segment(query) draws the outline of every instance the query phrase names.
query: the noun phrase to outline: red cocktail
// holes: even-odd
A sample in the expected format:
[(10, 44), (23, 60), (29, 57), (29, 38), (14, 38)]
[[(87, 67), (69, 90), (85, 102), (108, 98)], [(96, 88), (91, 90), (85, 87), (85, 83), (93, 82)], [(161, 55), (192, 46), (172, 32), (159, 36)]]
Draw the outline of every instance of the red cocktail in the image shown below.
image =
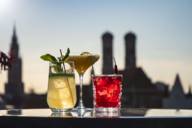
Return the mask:
[(93, 83), (94, 97), (94, 107), (97, 108), (116, 108), (120, 108), (121, 104), (121, 89), (122, 79), (122, 75), (101, 75), (99, 76), (93, 76), (92, 79)]

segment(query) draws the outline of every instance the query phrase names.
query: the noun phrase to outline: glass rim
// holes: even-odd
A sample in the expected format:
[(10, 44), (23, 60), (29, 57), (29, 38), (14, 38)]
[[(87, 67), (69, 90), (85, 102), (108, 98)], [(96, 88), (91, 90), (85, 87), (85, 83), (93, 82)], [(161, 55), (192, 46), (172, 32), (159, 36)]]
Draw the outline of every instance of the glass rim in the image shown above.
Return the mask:
[[(62, 64), (64, 63), (65, 64), (73, 63), (74, 65), (74, 61), (72, 60), (66, 60), (68, 61), (64, 61)], [(49, 66), (52, 66), (53, 64), (53, 66), (57, 64), (50, 62), (49, 61)]]
[(123, 77), (123, 75), (121, 74), (102, 74), (100, 75), (90, 75), (93, 77), (107, 77), (105, 76), (109, 77), (114, 76), (119, 76)]
[(57, 72), (55, 73), (49, 73), (49, 76), (71, 76), (76, 75), (74, 73), (70, 72)]
[(69, 55), (69, 57), (73, 57), (86, 56), (99, 56), (99, 54), (89, 54), (87, 55)]

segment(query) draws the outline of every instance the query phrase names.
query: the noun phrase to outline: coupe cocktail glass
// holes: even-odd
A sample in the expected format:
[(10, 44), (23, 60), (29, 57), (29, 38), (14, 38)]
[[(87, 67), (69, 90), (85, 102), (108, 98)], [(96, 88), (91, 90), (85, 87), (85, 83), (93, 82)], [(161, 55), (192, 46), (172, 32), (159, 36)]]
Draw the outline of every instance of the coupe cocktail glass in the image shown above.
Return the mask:
[(93, 91), (94, 95), (93, 94), (94, 103), (94, 107), (97, 113), (98, 112), (119, 112), (119, 108), (121, 107), (121, 101), (122, 79), (122, 75), (114, 74), (110, 74), (112, 75), (102, 75), (92, 76), (93, 87)]
[(76, 95), (76, 88), (74, 70), (74, 66), (73, 62), (67, 62), (69, 63), (64, 63), (64, 66), (59, 68), (64, 68), (63, 69), (58, 71), (57, 68), (58, 68), (55, 64), (50, 64), (49, 69), (48, 90), (47, 95), (47, 102), (50, 109), (51, 107), (52, 112), (69, 112), (73, 109), (75, 105), (77, 100)]
[(75, 66), (75, 68), (79, 75), (80, 87), (80, 95), (77, 109), (79, 110), (78, 113), (81, 114), (83, 113), (81, 112), (85, 110), (82, 110), (85, 108), (83, 103), (82, 96), (83, 95), (82, 92), (83, 80), (83, 76), (87, 69), (92, 65), (99, 59), (99, 55), (87, 54), (83, 54), (79, 55), (70, 55), (67, 60), (68, 61), (73, 61)]

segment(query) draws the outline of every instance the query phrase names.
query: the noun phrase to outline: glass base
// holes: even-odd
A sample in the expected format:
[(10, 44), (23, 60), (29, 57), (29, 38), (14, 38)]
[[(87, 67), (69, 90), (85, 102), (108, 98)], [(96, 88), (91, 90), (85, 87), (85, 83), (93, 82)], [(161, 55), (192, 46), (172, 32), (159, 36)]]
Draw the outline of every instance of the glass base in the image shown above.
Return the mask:
[(84, 108), (80, 107), (77, 107), (73, 109), (72, 112), (75, 117), (87, 117), (91, 115), (92, 111), (92, 109), (91, 108), (87, 108), (83, 107)]
[(68, 108), (62, 109), (51, 108), (51, 111), (54, 113), (60, 113), (65, 112), (66, 113), (71, 112), (72, 108)]
[(72, 116), (71, 112), (52, 112), (51, 115), (51, 117), (72, 117)]
[(120, 109), (118, 108), (105, 108), (101, 107), (99, 108), (95, 108), (94, 111), (96, 117), (116, 117), (120, 116)]

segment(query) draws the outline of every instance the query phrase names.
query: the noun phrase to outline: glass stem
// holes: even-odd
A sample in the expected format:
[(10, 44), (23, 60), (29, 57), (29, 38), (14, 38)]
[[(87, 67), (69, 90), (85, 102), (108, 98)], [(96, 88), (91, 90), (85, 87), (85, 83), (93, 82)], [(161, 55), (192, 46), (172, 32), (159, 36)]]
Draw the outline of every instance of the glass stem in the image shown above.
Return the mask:
[(80, 92), (79, 98), (79, 102), (78, 106), (80, 109), (84, 108), (83, 101), (83, 74), (80, 74), (79, 76), (80, 80), (79, 78), (80, 82), (80, 85), (79, 90), (80, 88), (79, 92)]

